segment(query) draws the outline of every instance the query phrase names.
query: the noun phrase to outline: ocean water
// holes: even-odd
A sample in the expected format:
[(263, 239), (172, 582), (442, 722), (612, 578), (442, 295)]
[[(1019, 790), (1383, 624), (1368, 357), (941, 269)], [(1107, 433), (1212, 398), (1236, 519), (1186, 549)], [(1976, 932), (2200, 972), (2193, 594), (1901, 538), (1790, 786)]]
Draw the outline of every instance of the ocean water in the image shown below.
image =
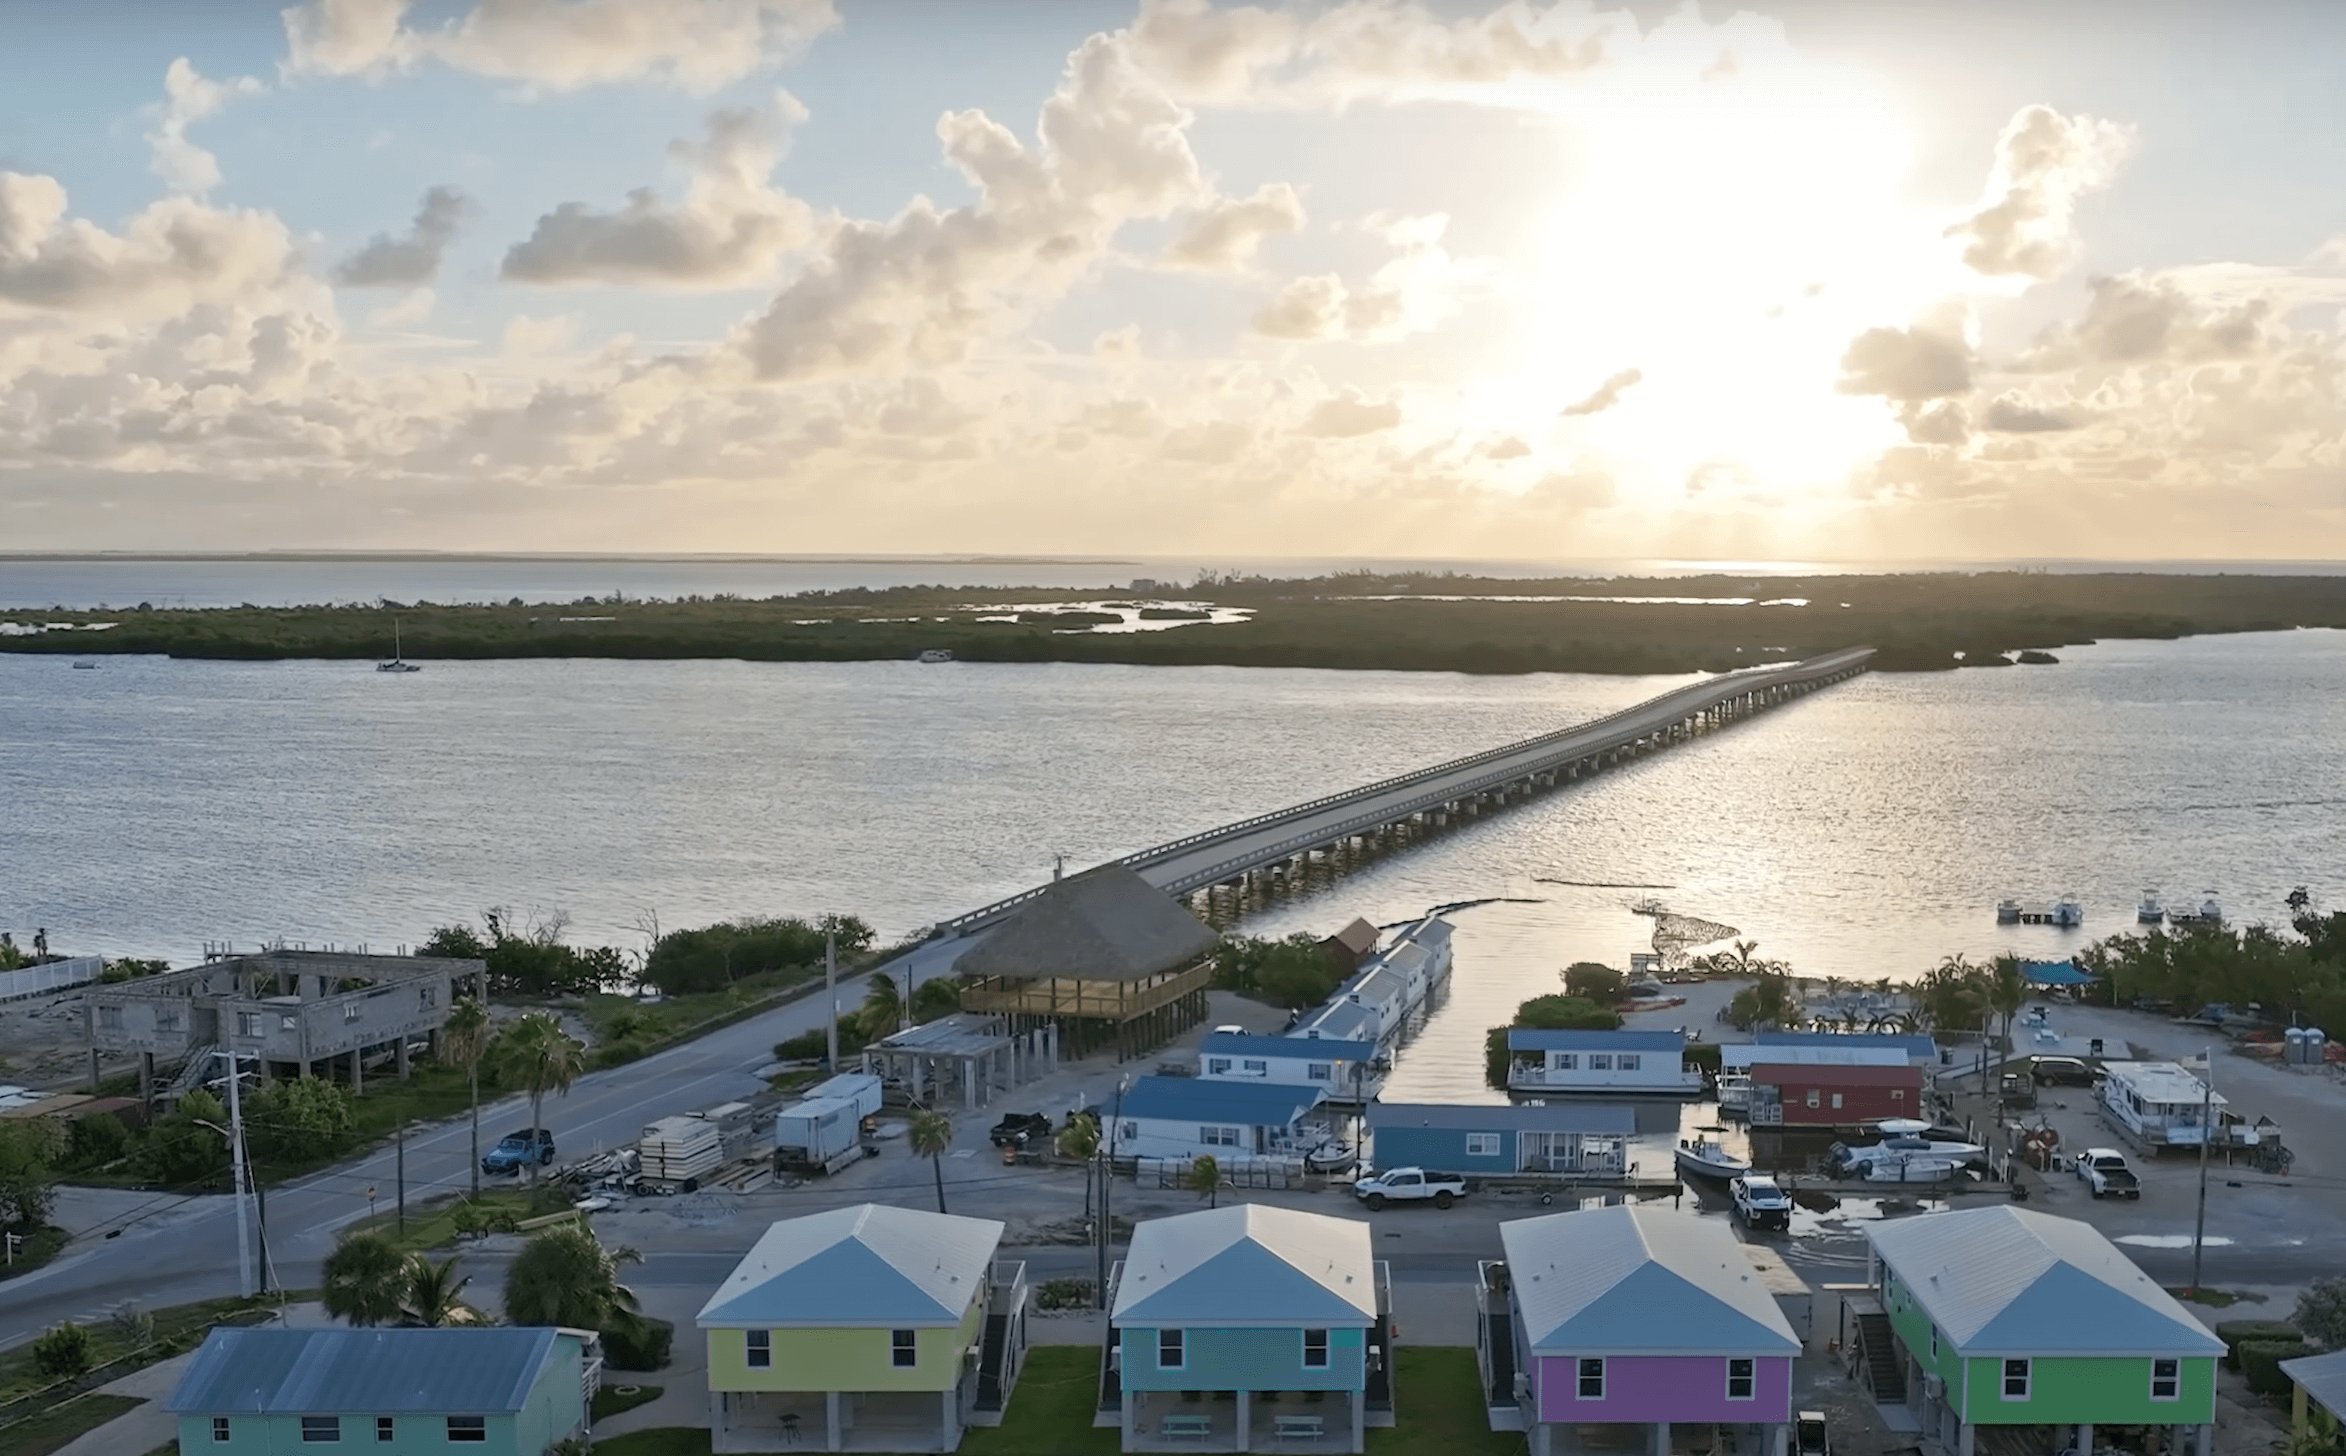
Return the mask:
[[(368, 663), (225, 663), (110, 656), (79, 672), (63, 657), (0, 654), (0, 925), (24, 940), (42, 926), (56, 950), (195, 959), (205, 942), (403, 945), (491, 906), (568, 919), (573, 941), (637, 946), (647, 916), (672, 929), (738, 914), (856, 912), (892, 937), (1044, 880), (1058, 855), (1077, 868), (1231, 820), (1612, 711), (1686, 679), (1037, 665), (563, 661), (435, 662), (416, 675), (377, 675)], [(1908, 980), (1953, 951), (2051, 956), (2132, 924), (2135, 898), (2152, 885), (2177, 904), (2214, 889), (2235, 918), (2276, 918), (2292, 885), (2346, 899), (2345, 632), (2302, 631), (2070, 648), (2058, 667), (1870, 675), (1466, 828), (1254, 918), (1258, 933), (1332, 929), (1358, 914), (1389, 924), (1463, 900), (1457, 979), (1395, 1085), (1406, 1096), (1416, 1067), (1447, 1086), (1478, 1064), (1481, 1034), (1578, 958), (1623, 965), (1651, 928), (1627, 906), (1650, 892), (1676, 910), (1729, 924), (1805, 974)], [(1998, 898), (2045, 902), (2067, 891), (2087, 905), (2083, 931), (1995, 925)]]

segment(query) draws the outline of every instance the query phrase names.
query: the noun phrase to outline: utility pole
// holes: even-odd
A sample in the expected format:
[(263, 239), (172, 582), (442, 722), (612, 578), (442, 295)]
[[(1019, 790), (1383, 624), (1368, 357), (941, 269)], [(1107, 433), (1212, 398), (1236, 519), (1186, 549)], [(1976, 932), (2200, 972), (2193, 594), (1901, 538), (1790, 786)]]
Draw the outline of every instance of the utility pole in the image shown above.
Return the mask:
[(828, 1012), (826, 1024), (827, 1067), (834, 1072), (838, 1071), (838, 1012), (836, 982), (837, 965), (835, 932), (826, 932), (825, 972)]
[(233, 1196), (235, 1201), (239, 1287), (240, 1297), (250, 1300), (256, 1292), (246, 1201), (248, 1184), (240, 1093), (241, 1071), (232, 1039), (227, 1050)]
[(404, 1205), (405, 1180), (404, 1171), (404, 1143), (407, 1120), (403, 1115), (399, 1124), (396, 1140), (396, 1172), (397, 1188), (396, 1193), (397, 1229), (402, 1236), (405, 1232)]
[(1119, 1081), (1111, 1116), (1109, 1140), (1104, 1144), (1106, 1155), (1101, 1162), (1101, 1180), (1098, 1206), (1096, 1306), (1103, 1311), (1108, 1308), (1108, 1250), (1112, 1226), (1111, 1195), (1113, 1183), (1114, 1133), (1120, 1125), (1122, 1097), (1130, 1079), (1126, 1077)]
[(2208, 1180), (2209, 1146), (2213, 1134), (2212, 1119), (2212, 1049), (2203, 1049), (2204, 1072), (2203, 1079), (2203, 1103), (2200, 1146), (2198, 1199), (2193, 1244), (2193, 1261), (2190, 1293), (2195, 1299), (2200, 1288), (2204, 1247), (2205, 1220)]

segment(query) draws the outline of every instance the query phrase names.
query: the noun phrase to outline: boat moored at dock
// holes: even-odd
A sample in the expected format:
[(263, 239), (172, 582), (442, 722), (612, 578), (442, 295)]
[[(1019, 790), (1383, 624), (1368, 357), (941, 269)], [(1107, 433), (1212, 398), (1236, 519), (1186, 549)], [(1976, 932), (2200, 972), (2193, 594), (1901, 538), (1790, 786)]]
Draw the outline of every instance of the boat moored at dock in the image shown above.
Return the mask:
[(1717, 1140), (1705, 1137), (1691, 1140), (1681, 1140), (1674, 1152), (1676, 1165), (1682, 1174), (1721, 1180), (1740, 1178), (1752, 1171), (1750, 1164), (1731, 1156)]

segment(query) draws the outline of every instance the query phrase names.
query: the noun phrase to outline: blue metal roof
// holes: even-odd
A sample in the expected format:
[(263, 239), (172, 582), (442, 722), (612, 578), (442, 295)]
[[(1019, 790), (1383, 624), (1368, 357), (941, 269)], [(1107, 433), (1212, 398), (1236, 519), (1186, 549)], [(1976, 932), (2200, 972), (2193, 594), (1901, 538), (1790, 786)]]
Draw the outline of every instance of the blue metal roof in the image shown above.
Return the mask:
[(2070, 986), (2090, 983), (2094, 977), (2077, 969), (2070, 961), (2050, 962), (2024, 960), (2020, 962), (2023, 978), (2032, 984)]
[(1373, 1043), (1349, 1040), (1226, 1033), (1211, 1033), (1203, 1041), (1203, 1053), (1210, 1054), (1336, 1061), (1367, 1061), (1373, 1059), (1376, 1050)]
[(1685, 1043), (1683, 1034), (1676, 1031), (1574, 1031), (1511, 1029), (1508, 1036), (1509, 1050), (1560, 1051), (1582, 1051), (1681, 1052)]
[(1248, 1204), (1144, 1221), (1135, 1229), (1117, 1286), (1109, 1321), (1117, 1328), (1164, 1326), (1275, 1327), (1366, 1326), (1377, 1311), (1377, 1267), (1366, 1222), (1259, 1204)]
[(475, 1329), (215, 1329), (206, 1337), (163, 1409), (192, 1414), (489, 1414), (521, 1411), (561, 1340), (577, 1351), (578, 1339), (547, 1327)]
[(1532, 1354), (1793, 1355), (1801, 1344), (1723, 1220), (1694, 1218), (1653, 1205), (1585, 1210), (1505, 1222), (1499, 1226), (1514, 1298)]
[(1481, 1105), (1386, 1103), (1380, 1100), (1371, 1104), (1366, 1114), (1370, 1130), (1421, 1128), (1464, 1131), (1509, 1131), (1526, 1130), (1626, 1136), (1636, 1132), (1636, 1113), (1630, 1107), (1561, 1102), (1544, 1105)]
[(1198, 1120), (1254, 1126), (1286, 1126), (1326, 1096), (1320, 1087), (1175, 1077), (1146, 1076), (1136, 1079), (1115, 1111), (1125, 1119)]
[(1895, 1046), (1911, 1059), (1936, 1059), (1937, 1045), (1928, 1035), (1823, 1033), (1764, 1030), (1754, 1034), (1754, 1044), (1786, 1046)]

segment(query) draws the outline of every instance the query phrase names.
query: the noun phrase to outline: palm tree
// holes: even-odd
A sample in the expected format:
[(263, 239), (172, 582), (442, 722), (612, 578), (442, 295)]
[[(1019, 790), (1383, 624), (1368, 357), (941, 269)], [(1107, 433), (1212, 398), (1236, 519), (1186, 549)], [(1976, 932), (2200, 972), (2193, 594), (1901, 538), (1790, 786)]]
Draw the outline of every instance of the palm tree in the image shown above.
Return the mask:
[(954, 1134), (951, 1122), (945, 1115), (931, 1108), (914, 1114), (910, 1122), (909, 1133), (910, 1149), (915, 1156), (925, 1156), (931, 1159), (935, 1178), (938, 1210), (941, 1214), (947, 1212), (941, 1165), (941, 1159), (951, 1146)]
[[(1089, 1162), (1098, 1152), (1102, 1141), (1097, 1121), (1088, 1113), (1078, 1113), (1070, 1118), (1066, 1127), (1058, 1134), (1055, 1146), (1060, 1155)], [(1085, 1180), (1086, 1202), (1084, 1217), (1088, 1221), (1091, 1216), (1093, 1178), (1088, 1171)]]
[(1184, 1181), (1189, 1190), (1208, 1197), (1210, 1208), (1218, 1206), (1218, 1190), (1221, 1180), (1217, 1161), (1212, 1155), (1201, 1155), (1193, 1161)]
[(606, 1249), (583, 1224), (572, 1222), (533, 1236), (515, 1258), (506, 1275), (504, 1298), (507, 1317), (515, 1324), (602, 1330), (640, 1307), (634, 1292), (617, 1281), (618, 1265), (641, 1260), (632, 1248)]
[(459, 1315), (467, 1312), (460, 1296), (471, 1281), (471, 1275), (459, 1276), (456, 1271), (462, 1255), (453, 1255), (437, 1263), (419, 1254), (411, 1257), (407, 1267), (408, 1286), (404, 1299), (404, 1312), (411, 1321), (426, 1327), (441, 1327), (456, 1321)]
[(2009, 1046), (2013, 1023), (2027, 999), (2028, 990), (2019, 957), (2006, 953), (1997, 956), (1985, 973), (1984, 997), (1988, 1009), (2003, 1020), (2005, 1043)]
[(876, 971), (869, 977), (866, 995), (860, 1015), (867, 1034), (876, 1041), (901, 1029), (906, 1009), (905, 999), (898, 982), (884, 971)]
[(480, 1192), (479, 1101), (479, 1069), (488, 1046), (491, 1021), (485, 1002), (477, 997), (465, 997), (456, 1002), (442, 1028), (442, 1052), (448, 1063), (465, 1066), (469, 1074), (471, 1097), (471, 1137), (472, 1194), (476, 1199)]
[(407, 1257), (382, 1235), (360, 1231), (345, 1235), (323, 1265), (321, 1276), (321, 1302), (326, 1312), (356, 1327), (370, 1327), (395, 1321), (403, 1313), (412, 1278)]
[[(585, 1045), (563, 1031), (556, 1018), (543, 1010), (527, 1012), (496, 1039), (491, 1056), (499, 1071), (529, 1093), (533, 1128), (543, 1128), (542, 1103), (547, 1092), (565, 1094), (585, 1067)], [(534, 1184), (538, 1165), (534, 1159), (525, 1163), (527, 1178)]]

